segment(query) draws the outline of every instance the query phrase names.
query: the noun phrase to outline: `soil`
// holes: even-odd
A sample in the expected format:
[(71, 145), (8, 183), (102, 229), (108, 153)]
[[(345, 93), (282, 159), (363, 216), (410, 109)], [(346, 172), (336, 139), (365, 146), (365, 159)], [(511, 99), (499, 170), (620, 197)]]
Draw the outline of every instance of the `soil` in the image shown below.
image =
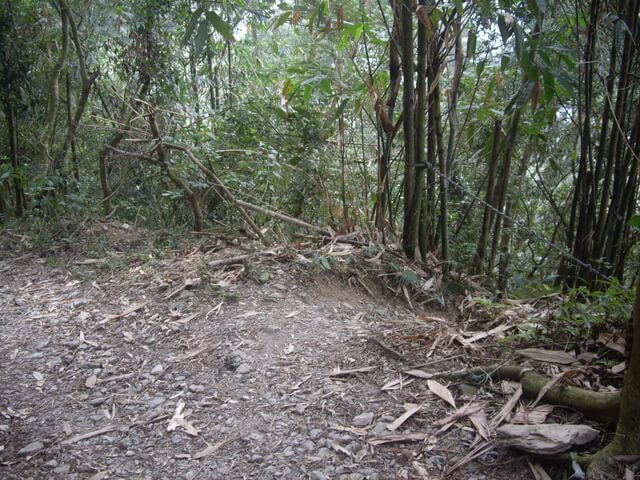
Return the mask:
[[(385, 392), (380, 388), (416, 364), (426, 371), (448, 371), (467, 365), (466, 352), (453, 346), (430, 351), (429, 334), (437, 322), (456, 322), (455, 316), (440, 312), (412, 312), (403, 299), (390, 296), (372, 286), (369, 292), (334, 273), (323, 273), (295, 254), (249, 260), (243, 264), (212, 268), (208, 262), (247, 252), (229, 242), (164, 250), (139, 239), (121, 239), (125, 232), (112, 238), (105, 234), (101, 252), (51, 250), (47, 257), (0, 250), (0, 478), (131, 479), (438, 479), (531, 479), (526, 460), (516, 452), (499, 446), (451, 473), (448, 468), (466, 455), (476, 433), (465, 421), (443, 433), (436, 422), (455, 410), (428, 389), (426, 380), (414, 379)], [(423, 408), (396, 429), (395, 434), (423, 434), (419, 440), (374, 445), (377, 437), (390, 434), (389, 425), (405, 412), (405, 404), (423, 404)], [(473, 397), (506, 400), (496, 389), (465, 390), (463, 385), (447, 385), (460, 406)], [(336, 376), (336, 370), (364, 370)]]

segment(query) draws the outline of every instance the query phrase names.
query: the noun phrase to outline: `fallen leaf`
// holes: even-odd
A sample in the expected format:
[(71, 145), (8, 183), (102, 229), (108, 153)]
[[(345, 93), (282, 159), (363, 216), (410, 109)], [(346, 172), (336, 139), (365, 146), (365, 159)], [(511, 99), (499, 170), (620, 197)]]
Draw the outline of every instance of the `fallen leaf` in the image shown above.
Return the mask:
[(335, 369), (328, 375), (333, 377), (336, 376), (343, 376), (352, 375), (358, 373), (364, 373), (369, 372), (376, 369), (376, 366), (372, 366), (370, 367), (365, 367), (353, 369), (346, 370), (342, 370), (338, 368)]
[(424, 433), (409, 433), (407, 434), (395, 434), (377, 435), (367, 439), (367, 442), (372, 445), (378, 445), (390, 443), (401, 442), (417, 441), (421, 441), (425, 440), (430, 437), (430, 434)]
[(183, 411), (186, 404), (181, 399), (177, 404), (175, 411), (171, 419), (167, 428), (168, 431), (174, 431), (177, 427), (181, 427), (188, 434), (192, 436), (196, 436), (199, 434), (199, 430), (193, 426), (190, 422), (185, 419), (188, 413)]
[(474, 426), (479, 435), (485, 440), (488, 441), (491, 435), (491, 431), (487, 421), (485, 411), (482, 409), (469, 414), (469, 419)]
[(412, 378), (405, 381), (403, 378), (399, 378), (391, 381), (381, 387), (381, 390), (384, 391), (398, 390), (411, 383), (416, 379)]
[(553, 410), (554, 406), (550, 404), (539, 404), (535, 408), (519, 407), (518, 409), (510, 420), (510, 423), (517, 424), (540, 424), (544, 423), (547, 417)]
[(433, 380), (428, 380), (427, 383), (429, 390), (448, 403), (454, 408), (457, 408), (453, 397), (450, 391), (445, 387), (439, 383)]
[(32, 375), (36, 381), (37, 385), (40, 386), (44, 385), (44, 375), (37, 371), (33, 371), (35, 372), (32, 372)]
[(284, 354), (287, 355), (288, 355), (294, 352), (295, 348), (293, 344), (292, 343), (288, 343), (290, 344), (284, 349)]
[(433, 374), (425, 372), (421, 370), (410, 370), (403, 372), (404, 374), (419, 378), (425, 379), (429, 379), (433, 377)]
[(221, 448), (228, 444), (236, 441), (242, 437), (242, 435), (236, 435), (221, 441), (213, 445), (209, 445), (209, 446), (193, 455), (193, 459), (199, 459), (211, 455), (216, 452)]
[(403, 423), (420, 410), (423, 406), (423, 404), (418, 405), (412, 404), (405, 405), (406, 412), (397, 418), (391, 423), (387, 425), (387, 429), (392, 432), (399, 428)]
[(537, 348), (530, 348), (526, 349), (517, 350), (516, 353), (522, 356), (535, 360), (549, 363), (553, 363), (563, 365), (569, 365), (575, 362), (576, 360), (575, 356), (569, 353), (562, 351), (556, 351)]
[(530, 468), (535, 479), (536, 480), (552, 480), (551, 478), (539, 463), (533, 463), (529, 460), (527, 460), (527, 462)]

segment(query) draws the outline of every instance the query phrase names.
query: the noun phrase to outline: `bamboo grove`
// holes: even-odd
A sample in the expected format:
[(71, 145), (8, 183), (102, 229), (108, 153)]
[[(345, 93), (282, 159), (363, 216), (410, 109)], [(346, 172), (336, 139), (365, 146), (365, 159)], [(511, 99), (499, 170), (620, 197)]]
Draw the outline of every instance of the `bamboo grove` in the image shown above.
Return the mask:
[(398, 240), (407, 256), (417, 259), (435, 255), (446, 268), (484, 275), (503, 291), (531, 280), (596, 288), (602, 281), (628, 282), (637, 268), (638, 161), (640, 153), (639, 0), (517, 1), (318, 0), (301, 2), (175, 0), (159, 1), (2, 0), (0, 12), (0, 64), (3, 135), (0, 139), (0, 217), (5, 225), (22, 218), (38, 226), (63, 218), (104, 215), (147, 224), (203, 231), (216, 225), (250, 221), (248, 229), (259, 233), (270, 217), (237, 209), (241, 203), (345, 232), (359, 227), (387, 244)]

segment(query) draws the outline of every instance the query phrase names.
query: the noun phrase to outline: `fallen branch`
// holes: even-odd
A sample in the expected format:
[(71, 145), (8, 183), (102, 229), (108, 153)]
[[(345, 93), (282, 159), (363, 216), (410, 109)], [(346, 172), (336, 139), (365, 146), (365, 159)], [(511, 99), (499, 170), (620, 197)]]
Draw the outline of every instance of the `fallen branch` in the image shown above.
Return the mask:
[(279, 248), (275, 248), (277, 249), (267, 250), (246, 254), (214, 260), (206, 264), (210, 267), (217, 267), (235, 264), (242, 263), (246, 260), (257, 257), (263, 256), (276, 255), (283, 249)]

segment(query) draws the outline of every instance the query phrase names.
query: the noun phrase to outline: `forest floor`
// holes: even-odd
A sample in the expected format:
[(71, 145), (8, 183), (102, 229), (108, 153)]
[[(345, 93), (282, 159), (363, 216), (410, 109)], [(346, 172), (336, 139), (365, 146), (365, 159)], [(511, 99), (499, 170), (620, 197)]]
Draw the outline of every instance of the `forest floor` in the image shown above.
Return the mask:
[[(144, 232), (125, 225), (97, 225), (91, 234), (96, 250), (58, 247), (39, 254), (0, 250), (0, 478), (131, 479), (423, 479), (512, 480), (533, 478), (524, 456), (499, 445), (454, 471), (450, 467), (467, 454), (476, 432), (464, 421), (442, 433), (437, 422), (456, 410), (429, 389), (425, 379), (403, 377), (401, 373), (411, 368), (440, 372), (495, 362), (481, 349), (474, 359), (463, 346), (450, 345), (430, 350), (430, 332), (447, 322), (456, 323), (456, 315), (441, 311), (411, 311), (403, 298), (390, 296), (380, 288), (353, 286), (337, 274), (318, 271), (295, 256), (266, 257), (235, 266), (212, 268), (210, 261), (247, 252), (236, 241), (204, 241), (171, 249), (154, 246)], [(488, 414), (494, 414), (509, 397), (495, 388), (479, 389), (444, 381), (460, 406), (474, 398), (500, 401), (487, 406)], [(402, 423), (398, 419), (414, 405), (423, 405)]]

